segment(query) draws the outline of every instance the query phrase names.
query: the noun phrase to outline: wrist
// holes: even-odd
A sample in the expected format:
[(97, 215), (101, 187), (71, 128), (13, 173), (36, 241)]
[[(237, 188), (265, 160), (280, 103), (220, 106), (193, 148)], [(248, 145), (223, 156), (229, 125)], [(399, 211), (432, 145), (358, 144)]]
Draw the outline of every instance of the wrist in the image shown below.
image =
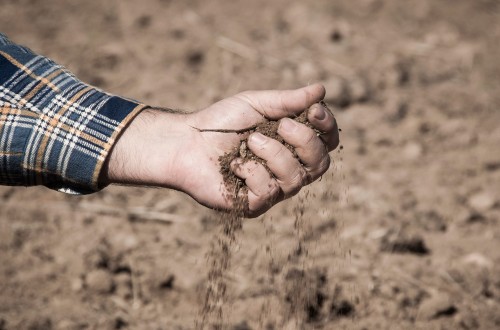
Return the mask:
[(148, 186), (156, 186), (179, 189), (182, 183), (181, 167), (178, 160), (191, 134), (191, 128), (188, 124), (188, 114), (172, 113), (156, 109), (147, 109), (134, 118), (115, 143), (108, 156), (101, 175), (103, 185), (112, 184), (118, 184)]

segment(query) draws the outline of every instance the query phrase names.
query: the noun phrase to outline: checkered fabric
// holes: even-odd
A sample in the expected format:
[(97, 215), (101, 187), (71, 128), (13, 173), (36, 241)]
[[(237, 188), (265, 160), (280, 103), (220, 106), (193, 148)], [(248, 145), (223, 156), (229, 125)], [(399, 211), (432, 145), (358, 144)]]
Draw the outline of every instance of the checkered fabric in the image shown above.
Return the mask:
[(111, 95), (81, 82), (66, 69), (47, 58), (34, 53), (28, 48), (14, 44), (4, 35), (0, 34), (0, 185), (43, 185), (66, 193), (83, 194), (99, 190), (98, 178), (104, 162), (117, 137), (130, 120), (147, 106), (131, 100)]

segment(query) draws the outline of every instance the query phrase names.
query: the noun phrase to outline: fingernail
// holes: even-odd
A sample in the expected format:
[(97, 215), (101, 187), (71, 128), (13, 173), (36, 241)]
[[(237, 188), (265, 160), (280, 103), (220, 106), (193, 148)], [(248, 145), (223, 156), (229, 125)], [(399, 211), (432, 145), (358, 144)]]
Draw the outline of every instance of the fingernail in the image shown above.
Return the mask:
[(325, 119), (326, 115), (326, 113), (322, 106), (316, 106), (314, 112), (314, 118), (318, 120), (322, 120)]
[(250, 137), (251, 142), (256, 144), (259, 145), (263, 145), (267, 142), (267, 138), (262, 134), (257, 132), (255, 133), (253, 133)]
[(290, 133), (296, 130), (297, 126), (297, 124), (294, 120), (287, 118), (283, 118), (280, 122), (280, 130), (283, 130)]

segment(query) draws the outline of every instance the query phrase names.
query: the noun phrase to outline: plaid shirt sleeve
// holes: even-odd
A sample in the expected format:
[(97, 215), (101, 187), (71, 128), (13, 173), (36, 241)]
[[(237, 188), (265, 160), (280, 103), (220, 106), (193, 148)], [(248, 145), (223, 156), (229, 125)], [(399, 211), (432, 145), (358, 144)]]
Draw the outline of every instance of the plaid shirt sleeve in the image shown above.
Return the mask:
[(111, 95), (80, 81), (63, 67), (44, 57), (36, 54), (27, 48), (14, 44), (4, 35), (0, 34), (0, 185), (20, 185), (24, 186), (41, 185), (67, 193), (80, 194), (90, 193), (101, 189), (98, 182), (99, 175), (106, 157), (123, 128), (146, 106), (131, 100)]

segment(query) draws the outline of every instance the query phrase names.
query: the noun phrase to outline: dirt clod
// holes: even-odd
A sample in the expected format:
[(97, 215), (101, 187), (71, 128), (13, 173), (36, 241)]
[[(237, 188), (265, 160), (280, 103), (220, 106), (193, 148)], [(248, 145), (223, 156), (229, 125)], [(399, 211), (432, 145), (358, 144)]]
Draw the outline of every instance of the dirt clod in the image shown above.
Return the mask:
[(386, 252), (395, 253), (407, 253), (419, 255), (424, 255), (430, 252), (428, 248), (425, 243), (424, 239), (421, 235), (414, 233), (409, 233), (404, 230), (394, 230), (390, 231), (382, 238), (381, 245), (381, 250)]
[(496, 200), (494, 195), (488, 192), (484, 191), (483, 191), (472, 195), (468, 200), (468, 203), (473, 210), (480, 212), (485, 212), (492, 208), (496, 203)]
[(27, 328), (29, 330), (52, 330), (53, 328), (53, 323), (51, 319), (47, 317), (41, 317), (31, 322), (30, 323)]
[(114, 276), (115, 289), (114, 293), (118, 296), (124, 299), (128, 299), (132, 297), (132, 283), (130, 274), (126, 272), (120, 272)]
[(442, 293), (438, 293), (426, 300), (424, 300), (419, 309), (419, 317), (426, 319), (432, 319), (442, 317), (452, 316), (457, 312), (457, 308), (455, 306), (451, 301), (449, 295)]
[(245, 320), (233, 326), (231, 330), (252, 330), (252, 329)]

